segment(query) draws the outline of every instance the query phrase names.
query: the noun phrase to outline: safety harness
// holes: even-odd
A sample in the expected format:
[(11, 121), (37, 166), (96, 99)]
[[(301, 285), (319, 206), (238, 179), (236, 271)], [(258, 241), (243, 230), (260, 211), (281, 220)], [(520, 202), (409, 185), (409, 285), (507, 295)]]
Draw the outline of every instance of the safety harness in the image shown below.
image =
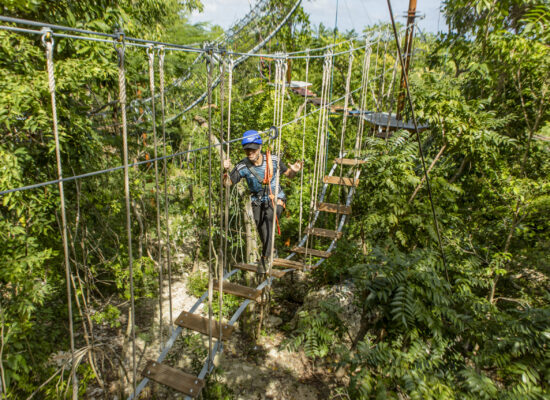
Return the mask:
[(275, 197), (272, 191), (270, 182), (273, 178), (273, 166), (271, 153), (269, 149), (267, 149), (265, 155), (265, 160), (266, 166), (265, 171), (263, 179), (256, 170), (254, 164), (247, 158), (244, 159), (244, 163), (248, 169), (254, 176), (264, 187), (262, 191), (256, 194), (258, 196), (262, 198), (266, 192), (266, 185), (269, 199), (271, 200), (277, 226), (278, 233), (280, 236), (281, 232), (279, 222), (277, 215), (277, 211)]

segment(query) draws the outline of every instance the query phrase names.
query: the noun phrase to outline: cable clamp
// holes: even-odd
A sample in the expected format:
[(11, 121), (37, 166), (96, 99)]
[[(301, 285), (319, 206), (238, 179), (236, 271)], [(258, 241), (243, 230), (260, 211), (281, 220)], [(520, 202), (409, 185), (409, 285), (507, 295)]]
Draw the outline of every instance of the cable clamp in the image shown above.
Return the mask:
[(114, 38), (113, 42), (114, 48), (118, 50), (119, 49), (118, 45), (121, 45), (123, 49), (124, 47), (125, 49), (125, 35), (124, 31), (120, 30), (116, 30), (114, 34)]
[(46, 46), (48, 40), (53, 46), (54, 41), (53, 37), (53, 33), (49, 27), (43, 27), (41, 30), (43, 33), (41, 37), (42, 44), (45, 46)]

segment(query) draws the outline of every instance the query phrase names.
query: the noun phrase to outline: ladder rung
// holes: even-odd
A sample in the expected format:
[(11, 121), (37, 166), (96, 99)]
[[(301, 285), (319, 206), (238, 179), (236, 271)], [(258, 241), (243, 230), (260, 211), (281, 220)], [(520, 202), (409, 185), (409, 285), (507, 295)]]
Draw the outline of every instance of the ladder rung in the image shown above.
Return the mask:
[(323, 182), (327, 184), (337, 184), (347, 186), (358, 186), (359, 181), (358, 179), (343, 177), (341, 178), (337, 176), (326, 176), (323, 178)]
[(339, 239), (343, 236), (342, 232), (314, 227), (315, 228), (309, 228), (304, 231), (308, 234), (316, 236), (329, 238), (334, 239)]
[(200, 379), (193, 375), (186, 373), (174, 368), (149, 360), (145, 368), (142, 372), (142, 375), (157, 382), (170, 387), (180, 392), (192, 397), (198, 396), (205, 384), (204, 380)]
[(277, 266), (281, 267), (298, 269), (300, 270), (311, 267), (309, 266), (304, 264), (304, 263), (296, 261), (278, 258), (274, 258), (273, 261), (273, 266)]
[(364, 160), (355, 159), (341, 158), (337, 158), (333, 161), (337, 164), (345, 165), (350, 166), (360, 165), (366, 163), (366, 161)]
[[(262, 291), (258, 289), (255, 289), (250, 287), (237, 284), (227, 281), (223, 281), (223, 292), (226, 293), (245, 298), (255, 301), (257, 301), (261, 295)], [(219, 281), (214, 279), (213, 287), (214, 285), (214, 290), (219, 290)]]
[(295, 247), (290, 251), (301, 254), (305, 254), (317, 257), (326, 258), (330, 257), (331, 253), (331, 252), (319, 250), (308, 248), (307, 249), (303, 247)]
[[(207, 335), (209, 334), (209, 319), (205, 317), (195, 314), (184, 311), (178, 316), (179, 317), (175, 320), (175, 324), (182, 327)], [(222, 340), (228, 339), (231, 335), (233, 330), (233, 326), (222, 324)], [(212, 320), (212, 335), (215, 337), (219, 337), (220, 325), (218, 321)]]
[[(257, 273), (258, 271), (258, 265), (256, 264), (252, 264), (241, 263), (237, 264), (234, 264), (235, 268), (246, 271), (254, 272)], [(280, 278), (285, 275), (285, 272), (280, 270), (272, 269), (270, 273), (268, 275), (272, 276), (276, 278)]]
[(351, 206), (329, 203), (319, 203), (317, 209), (320, 211), (335, 213), (342, 214), (351, 214)]

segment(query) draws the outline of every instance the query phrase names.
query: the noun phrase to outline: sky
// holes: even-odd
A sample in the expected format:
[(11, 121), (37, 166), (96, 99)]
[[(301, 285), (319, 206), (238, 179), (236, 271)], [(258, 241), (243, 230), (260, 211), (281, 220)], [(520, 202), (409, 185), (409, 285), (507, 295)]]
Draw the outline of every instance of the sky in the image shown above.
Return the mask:
[[(363, 26), (381, 22), (389, 22), (390, 18), (386, 0), (302, 0), (302, 6), (309, 15), (311, 23), (315, 26), (322, 22), (326, 27), (334, 27), (337, 12), (337, 25), (340, 30), (354, 29), (359, 33)], [(191, 23), (208, 22), (219, 25), (225, 30), (250, 10), (251, 4), (255, 4), (256, 0), (202, 0), (204, 11), (200, 14), (194, 12), (190, 19)], [(442, 0), (417, 0), (417, 12), (425, 17), (419, 21), (419, 27), (428, 32), (435, 32), (445, 29), (444, 18), (438, 11)], [(408, 9), (409, 0), (391, 0), (395, 21), (405, 23), (405, 15)]]

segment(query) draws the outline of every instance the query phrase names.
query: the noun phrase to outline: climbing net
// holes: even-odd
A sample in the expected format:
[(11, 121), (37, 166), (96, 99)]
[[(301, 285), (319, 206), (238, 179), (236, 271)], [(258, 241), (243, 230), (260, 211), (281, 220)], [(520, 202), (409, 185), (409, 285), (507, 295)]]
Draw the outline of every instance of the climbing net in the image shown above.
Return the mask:
[[(291, 271), (316, 269), (330, 255), (342, 233), (346, 218), (350, 214), (353, 195), (358, 185), (363, 151), (366, 115), (385, 111), (390, 116), (395, 106), (396, 80), (399, 56), (392, 54), (392, 38), (388, 29), (370, 33), (367, 38), (358, 38), (320, 48), (288, 53), (258, 54), (297, 10), (299, 0), (270, 24), (262, 24), (259, 43), (245, 51), (229, 50), (228, 45), (243, 42), (269, 13), (268, 1), (260, 1), (252, 11), (216, 42), (197, 47), (127, 38), (121, 32), (113, 35), (81, 30), (69, 33), (67, 28), (0, 17), (4, 21), (17, 25), (0, 28), (27, 34), (40, 34), (45, 48), (57, 169), (57, 179), (0, 191), (1, 196), (56, 184), (59, 189), (62, 237), (67, 288), (73, 391), (77, 388), (77, 368), (72, 304), (71, 265), (67, 234), (65, 183), (119, 171), (123, 172), (130, 306), (131, 378), (127, 378), (131, 391), (129, 399), (137, 398), (150, 379), (165, 384), (193, 397), (200, 393), (206, 376), (214, 369), (214, 357), (223, 350), (223, 341), (228, 339), (235, 323), (247, 307), (268, 293), (273, 281)], [(218, 180), (213, 169), (213, 150), (218, 149), (221, 166), (230, 153), (230, 144), (241, 139), (231, 137), (232, 93), (235, 69), (247, 60), (259, 58), (273, 60), (275, 72), (272, 85), (274, 129), (261, 132), (263, 138), (270, 139), (279, 160), (287, 129), (301, 126), (302, 135), (301, 160), (306, 158), (306, 144), (314, 143), (313, 165), (310, 170), (311, 182), (304, 182), (304, 170), (300, 177), (300, 207), (299, 242), (284, 259), (275, 257), (273, 243), (266, 278), (252, 289), (228, 281), (241, 270), (254, 271), (255, 266), (247, 256), (228, 256), (228, 247), (232, 245), (231, 224), (240, 214), (231, 213), (232, 190), (224, 187), (219, 174), (219, 195), (215, 199), (214, 186)], [(54, 61), (55, 38), (102, 41), (113, 44), (117, 58), (119, 113), (116, 117), (122, 138), (123, 164), (112, 168), (64, 177), (58, 126)], [(190, 309), (173, 319), (171, 234), (169, 208), (168, 161), (208, 151), (208, 289)], [(154, 200), (157, 255), (153, 258), (159, 274), (159, 334), (162, 345), (156, 361), (149, 361), (141, 371), (144, 378), (138, 385), (138, 351), (136, 343), (134, 276), (133, 200), (131, 194), (131, 168), (145, 165), (154, 168)], [(208, 111), (208, 145), (169, 153), (166, 127), (206, 100)], [(208, 335), (208, 355), (198, 375), (185, 374), (163, 364), (177, 339), (185, 331), (193, 331)], [(314, 68), (321, 71), (320, 96), (310, 95), (306, 85), (299, 115), (286, 121), (285, 105), (292, 82), (286, 82), (289, 61), (303, 64), (307, 83)], [(147, 67), (149, 97), (127, 100), (126, 57), (128, 48), (142, 51)], [(132, 139), (128, 130), (145, 121), (150, 124), (153, 137), (153, 158), (130, 162), (129, 143)], [(183, 75), (166, 85), (165, 56), (173, 52), (184, 52), (195, 56)], [(229, 321), (222, 321), (223, 293), (237, 294), (244, 299)], [(346, 72), (342, 91), (334, 84), (333, 71), (339, 60), (343, 60)], [(220, 96), (219, 134), (215, 132), (213, 98), (216, 88)], [(390, 135), (390, 117), (385, 124), (370, 124), (372, 134)], [(169, 298), (167, 331), (164, 325), (162, 294), (166, 286)], [(342, 120), (339, 138), (331, 127), (335, 115)], [(219, 228), (218, 257), (215, 256), (213, 229)], [(214, 290), (219, 292), (218, 317), (214, 315)], [(205, 301), (208, 305), (208, 316), (201, 316), (197, 311)], [(360, 76), (360, 86), (353, 88), (351, 84), (354, 73)], [(92, 118), (107, 118), (108, 111), (95, 112)], [(20, 25), (43, 26), (43, 31), (19, 27)], [(275, 199), (277, 199), (280, 175), (277, 168)], [(347, 124), (350, 117), (357, 117), (357, 125)], [(237, 258), (241, 260), (231, 270), (231, 261)], [(332, 167), (328, 169), (329, 159), (336, 154)], [(358, 99), (358, 106), (351, 110), (354, 97)], [(272, 238), (277, 224), (272, 223)], [(343, 108), (335, 106), (343, 100)], [(295, 261), (300, 255), (304, 261)], [(220, 213), (214, 215), (216, 206)]]

